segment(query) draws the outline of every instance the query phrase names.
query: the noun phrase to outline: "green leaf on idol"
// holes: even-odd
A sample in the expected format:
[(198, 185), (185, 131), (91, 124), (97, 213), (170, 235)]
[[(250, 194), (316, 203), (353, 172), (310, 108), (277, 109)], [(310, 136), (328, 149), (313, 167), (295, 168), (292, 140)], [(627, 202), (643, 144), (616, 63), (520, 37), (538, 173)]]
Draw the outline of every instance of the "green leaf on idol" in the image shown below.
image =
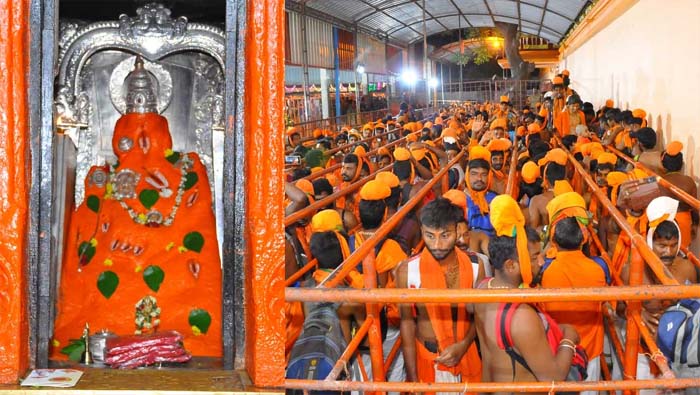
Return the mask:
[(188, 190), (194, 186), (197, 183), (198, 179), (198, 175), (194, 172), (188, 172), (185, 177), (184, 190)]
[(164, 279), (164, 271), (160, 267), (155, 265), (151, 265), (146, 268), (143, 273), (143, 278), (146, 283), (151, 290), (158, 292), (160, 286)]
[(206, 333), (211, 323), (211, 317), (207, 311), (202, 309), (194, 309), (190, 312), (188, 321), (191, 326), (195, 326), (199, 329), (202, 334)]
[(100, 204), (100, 200), (97, 196), (93, 195), (89, 195), (87, 198), (86, 203), (87, 207), (91, 210), (96, 213), (99, 211)]
[(78, 248), (79, 263), (82, 265), (87, 265), (96, 253), (96, 248), (89, 241), (81, 242)]
[(182, 155), (178, 152), (174, 151), (173, 153), (166, 157), (166, 161), (167, 160), (172, 164), (174, 164), (178, 162), (181, 156)]
[(116, 273), (109, 271), (105, 271), (100, 274), (97, 281), (97, 286), (99, 290), (105, 298), (109, 299), (116, 290), (119, 283), (119, 279)]
[(145, 208), (150, 209), (157, 202), (159, 198), (159, 194), (157, 191), (150, 189), (143, 189), (139, 194), (139, 199), (142, 204)]
[(189, 250), (197, 252), (201, 252), (204, 242), (203, 236), (198, 231), (194, 231), (185, 235), (183, 242), (183, 246)]

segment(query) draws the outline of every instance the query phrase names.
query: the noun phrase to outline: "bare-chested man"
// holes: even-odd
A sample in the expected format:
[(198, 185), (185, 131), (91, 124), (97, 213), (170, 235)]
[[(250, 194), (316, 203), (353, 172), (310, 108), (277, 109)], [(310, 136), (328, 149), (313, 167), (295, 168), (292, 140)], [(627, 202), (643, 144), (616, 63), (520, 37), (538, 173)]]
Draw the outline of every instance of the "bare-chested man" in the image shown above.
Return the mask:
[[(660, 197), (653, 200), (647, 208), (646, 212), (650, 225), (647, 236), (647, 243), (673, 277), (681, 284), (698, 284), (698, 274), (694, 266), (691, 262), (679, 255), (681, 238), (679, 227), (674, 218), (678, 208), (678, 201), (667, 197)], [(660, 318), (666, 308), (677, 302), (673, 300), (649, 300), (642, 303), (642, 320), (655, 338)], [(642, 349), (638, 358), (637, 379), (643, 379), (654, 378), (650, 368), (650, 362)], [(644, 265), (643, 284), (661, 284), (648, 265)], [(621, 274), (622, 281), (627, 284), (629, 280), (629, 265), (624, 265)], [(618, 306), (618, 314), (624, 309)], [(669, 219), (662, 220), (667, 214)]]
[[(415, 382), (479, 382), (481, 377), (481, 366), (474, 340), (477, 335), (465, 305), (441, 305), (437, 304), (411, 305), (400, 305), (402, 342), (407, 380)], [(456, 247), (457, 231), (457, 224), (464, 211), (444, 198), (437, 198), (424, 207), (420, 215), (421, 228), (425, 247), (422, 253), (402, 263), (397, 270), (397, 288), (457, 289), (462, 288), (472, 288), (474, 274), (469, 257)]]
[(657, 142), (657, 137), (656, 133), (652, 128), (644, 127), (635, 132), (631, 132), (630, 136), (636, 140), (636, 144), (633, 150), (641, 152), (634, 159), (657, 174), (663, 173), (661, 163), (661, 152), (656, 148)]
[[(477, 330), (482, 358), (482, 382), (509, 382), (556, 381), (565, 379), (570, 368), (574, 347), (579, 341), (579, 337), (573, 327), (566, 325), (560, 325), (563, 337), (554, 351), (548, 341), (543, 324), (542, 315), (535, 307), (527, 304), (518, 304), (509, 306), (516, 309), (511, 321), (518, 323), (508, 328), (512, 337), (512, 349), (522, 357), (525, 363), (514, 362), (509, 354), (501, 347), (495, 330), (501, 303), (475, 304), (475, 325)], [(525, 236), (524, 217), (519, 213), (520, 207), (510, 196), (500, 195), (492, 203), (492, 218), (497, 234), (489, 245), (489, 251), (494, 271), (494, 277), (482, 283), (479, 288), (490, 289), (517, 289), (523, 282), (530, 283), (525, 278), (531, 279), (539, 268), (539, 264), (530, 264), (542, 261), (540, 240), (535, 231), (529, 231)], [(512, 235), (514, 228), (519, 237), (528, 237), (528, 251), (518, 251), (516, 238), (504, 235)], [(509, 394), (504, 391), (497, 394)]]

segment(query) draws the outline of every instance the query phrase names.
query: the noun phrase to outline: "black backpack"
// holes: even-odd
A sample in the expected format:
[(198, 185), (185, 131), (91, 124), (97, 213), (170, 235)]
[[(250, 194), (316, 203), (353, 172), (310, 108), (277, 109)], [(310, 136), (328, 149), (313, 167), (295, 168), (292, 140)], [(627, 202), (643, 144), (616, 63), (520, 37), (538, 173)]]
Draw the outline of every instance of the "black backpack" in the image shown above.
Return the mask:
[[(287, 367), (286, 378), (292, 379), (323, 380), (327, 377), (347, 346), (336, 310), (337, 304), (325, 302), (311, 304), (300, 335), (292, 349)], [(319, 395), (335, 395), (341, 393), (333, 391), (309, 391), (309, 393)], [(295, 395), (303, 395), (303, 390), (292, 390), (288, 389), (285, 393)], [(347, 377), (347, 372), (343, 372), (337, 379), (341, 380)]]

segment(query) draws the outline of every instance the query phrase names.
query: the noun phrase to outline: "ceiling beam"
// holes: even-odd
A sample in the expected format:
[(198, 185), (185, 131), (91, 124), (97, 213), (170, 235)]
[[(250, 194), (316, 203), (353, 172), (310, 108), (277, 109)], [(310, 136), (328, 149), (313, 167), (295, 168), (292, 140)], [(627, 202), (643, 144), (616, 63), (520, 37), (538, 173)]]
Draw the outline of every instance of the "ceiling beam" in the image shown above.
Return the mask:
[(454, 0), (450, 0), (450, 1), (457, 11), (458, 14), (460, 18), (462, 18), (467, 24), (469, 28), (473, 27), (471, 23), (465, 16), (462, 11), (460, 7), (458, 7)]
[(488, 11), (488, 13), (490, 16), (494, 25), (495, 28), (496, 24), (495, 18), (491, 9), (490, 8), (489, 4), (488, 4), (487, 0), (483, 0), (483, 2)]
[(422, 35), (422, 33), (416, 30), (410, 26), (386, 12), (377, 8), (377, 7), (369, 3), (365, 0), (356, 0), (363, 4), (371, 8), (375, 8), (375, 13), (379, 13), (380, 12), (389, 18), (402, 25), (402, 28), (408, 28), (420, 35)]
[[(431, 19), (434, 20), (446, 31), (450, 30), (431, 13), (426, 8), (424, 11), (429, 17), (430, 18), (426, 18), (426, 22)], [(418, 4), (418, 0), (414, 0), (416, 5), (417, 6), (422, 9), (423, 7)]]

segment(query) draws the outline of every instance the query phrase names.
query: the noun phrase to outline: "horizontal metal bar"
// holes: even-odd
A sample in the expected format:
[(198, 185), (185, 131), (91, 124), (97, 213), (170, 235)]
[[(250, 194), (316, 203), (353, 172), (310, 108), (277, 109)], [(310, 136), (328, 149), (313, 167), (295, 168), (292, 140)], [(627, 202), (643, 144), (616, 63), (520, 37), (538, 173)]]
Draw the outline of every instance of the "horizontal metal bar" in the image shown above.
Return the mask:
[(556, 391), (574, 391), (607, 390), (619, 389), (624, 390), (653, 389), (663, 390), (670, 389), (692, 388), (700, 386), (700, 378), (687, 378), (683, 379), (626, 380), (588, 382), (546, 382), (472, 383), (419, 383), (379, 382), (333, 381), (321, 381), (289, 379), (285, 380), (285, 388), (290, 389), (307, 389), (333, 391), (379, 391), (402, 392), (457, 392), (461, 393), (470, 392), (511, 392), (515, 393), (532, 392), (539, 392), (552, 393)]
[(519, 302), (525, 303), (563, 301), (602, 301), (621, 300), (636, 301), (640, 300), (696, 298), (700, 297), (700, 285), (682, 285), (674, 286), (652, 285), (637, 286), (584, 288), (548, 288), (526, 289), (491, 289), (487, 290), (477, 289), (348, 289), (322, 288), (285, 288), (285, 301), (326, 302), (395, 303), (478, 303)]

